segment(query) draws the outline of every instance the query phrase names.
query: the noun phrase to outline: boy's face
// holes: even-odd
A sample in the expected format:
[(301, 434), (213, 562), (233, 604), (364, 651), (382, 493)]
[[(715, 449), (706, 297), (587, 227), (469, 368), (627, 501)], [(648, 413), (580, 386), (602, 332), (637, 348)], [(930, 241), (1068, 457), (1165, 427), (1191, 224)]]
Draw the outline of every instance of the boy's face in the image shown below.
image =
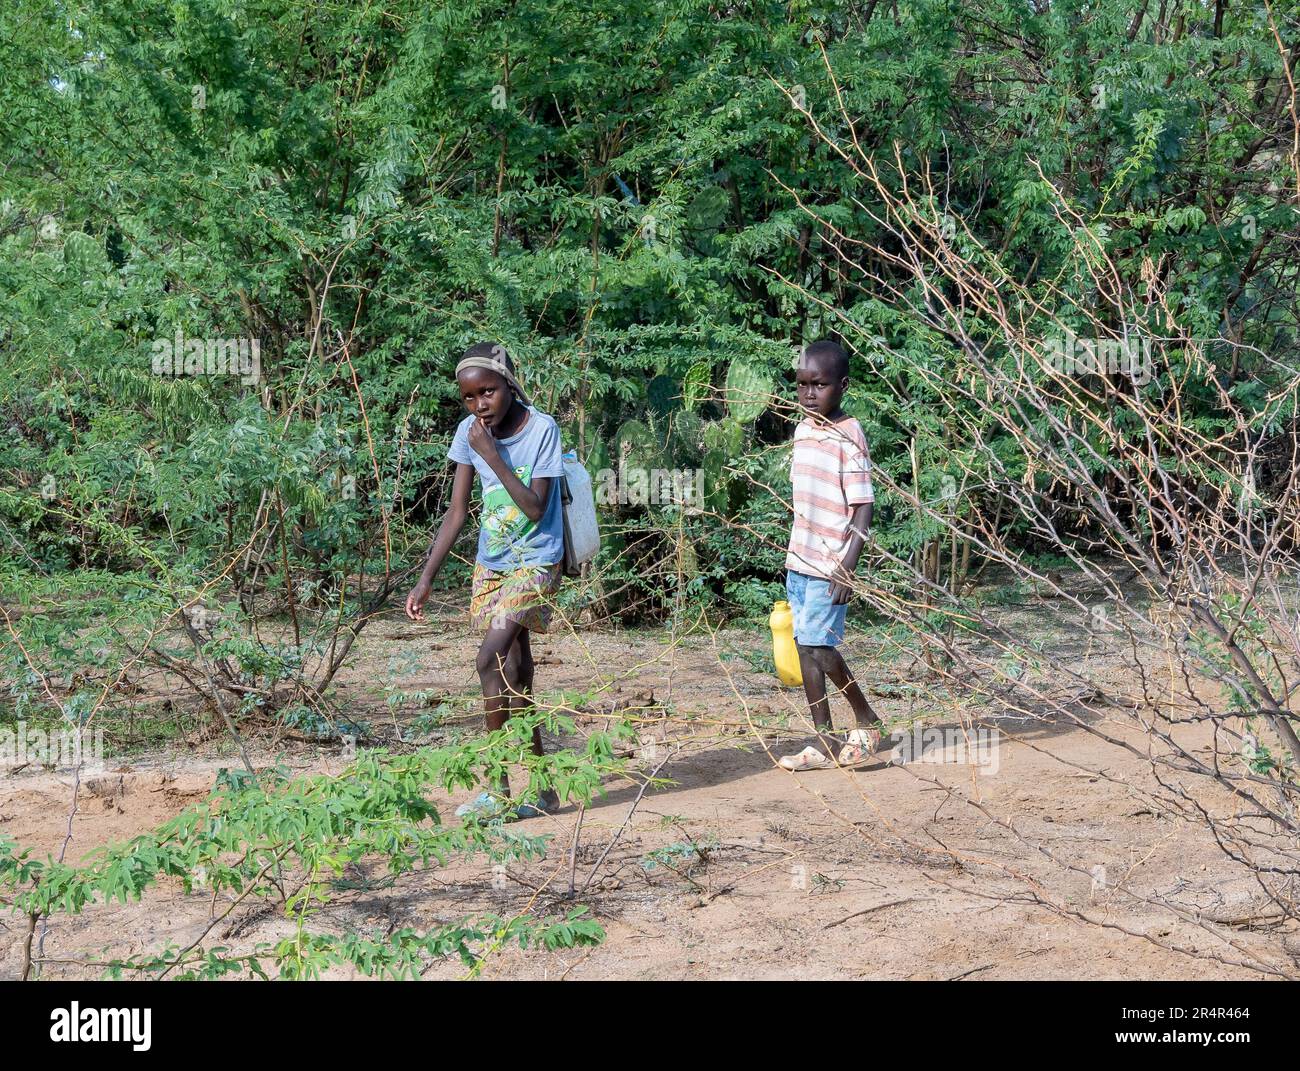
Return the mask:
[(469, 368), (458, 374), (457, 381), (467, 412), (481, 419), (487, 428), (499, 425), (513, 404), (513, 393), (509, 385), (501, 375), (491, 370), (479, 368)]
[(802, 356), (796, 371), (796, 390), (799, 403), (806, 413), (829, 416), (838, 410), (848, 382), (847, 377), (835, 378), (833, 362), (815, 357)]

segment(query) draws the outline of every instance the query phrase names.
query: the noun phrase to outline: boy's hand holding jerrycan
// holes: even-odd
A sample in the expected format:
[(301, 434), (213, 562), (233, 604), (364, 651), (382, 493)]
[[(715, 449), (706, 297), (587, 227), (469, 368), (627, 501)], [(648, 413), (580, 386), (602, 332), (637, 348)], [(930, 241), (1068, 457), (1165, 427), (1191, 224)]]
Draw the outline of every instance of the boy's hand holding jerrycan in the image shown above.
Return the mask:
[(793, 614), (789, 601), (781, 600), (775, 602), (769, 620), (773, 638), (774, 661), (779, 680), (786, 686), (801, 686), (803, 682), (799, 658), (793, 631)]

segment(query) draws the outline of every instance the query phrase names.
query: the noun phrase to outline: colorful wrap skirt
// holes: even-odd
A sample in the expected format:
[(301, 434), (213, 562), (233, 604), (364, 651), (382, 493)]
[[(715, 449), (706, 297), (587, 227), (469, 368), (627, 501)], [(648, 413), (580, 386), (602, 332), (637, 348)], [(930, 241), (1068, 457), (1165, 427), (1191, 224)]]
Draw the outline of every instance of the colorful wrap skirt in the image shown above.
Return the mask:
[(542, 566), (530, 566), (503, 572), (496, 571), (476, 562), (473, 569), (470, 613), (473, 622), (488, 627), (498, 627), (505, 621), (515, 622), (530, 631), (543, 632), (548, 630), (555, 599), (563, 578), (563, 562)]

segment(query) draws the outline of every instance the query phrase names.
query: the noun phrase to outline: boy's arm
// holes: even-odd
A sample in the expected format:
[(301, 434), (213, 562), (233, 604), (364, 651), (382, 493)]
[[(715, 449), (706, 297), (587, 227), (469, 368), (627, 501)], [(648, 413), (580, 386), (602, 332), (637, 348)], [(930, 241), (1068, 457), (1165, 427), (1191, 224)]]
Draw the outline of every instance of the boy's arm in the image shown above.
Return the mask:
[(852, 593), (852, 581), (871, 522), (873, 510), (873, 502), (865, 502), (857, 505), (850, 523), (852, 534), (849, 545), (841, 565), (842, 578), (832, 580), (830, 591), (832, 603), (837, 605), (847, 603)]
[(535, 477), (530, 485), (524, 485), (500, 455), (496, 441), (477, 418), (468, 433), (470, 446), (480, 455), (496, 475), (511, 498), (531, 521), (539, 522), (545, 514), (550, 490), (551, 477)]
[(870, 475), (870, 458), (865, 439), (857, 422), (853, 421), (848, 430), (848, 437), (841, 445), (842, 452), (841, 485), (847, 502), (853, 506), (853, 514), (850, 520), (851, 537), (837, 577), (831, 581), (832, 604), (846, 604), (850, 599), (857, 564), (871, 524), (874, 496)]
[(468, 519), (470, 495), (474, 473), (473, 465), (457, 462), (454, 478), (450, 506), (443, 519), (418, 581), (408, 596), (405, 609), (408, 617), (416, 621), (423, 621), (422, 607), (430, 594), (432, 578), (437, 574)]

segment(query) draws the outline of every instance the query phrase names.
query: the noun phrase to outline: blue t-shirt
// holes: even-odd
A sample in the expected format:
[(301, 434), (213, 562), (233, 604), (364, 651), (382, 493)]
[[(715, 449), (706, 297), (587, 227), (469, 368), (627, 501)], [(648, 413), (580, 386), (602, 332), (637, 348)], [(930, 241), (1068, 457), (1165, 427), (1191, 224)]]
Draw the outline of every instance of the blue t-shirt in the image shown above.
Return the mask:
[(550, 566), (563, 560), (563, 524), (559, 478), (563, 473), (559, 427), (553, 418), (528, 405), (529, 418), (519, 432), (509, 438), (496, 440), (498, 452), (524, 485), (529, 486), (534, 478), (552, 477), (546, 511), (540, 521), (534, 523), (521, 510), (484, 459), (469, 444), (469, 430), (476, 418), (468, 414), (458, 425), (448, 453), (451, 461), (473, 465), (482, 483), (482, 517), (476, 562), (496, 571), (508, 571), (525, 567)]

